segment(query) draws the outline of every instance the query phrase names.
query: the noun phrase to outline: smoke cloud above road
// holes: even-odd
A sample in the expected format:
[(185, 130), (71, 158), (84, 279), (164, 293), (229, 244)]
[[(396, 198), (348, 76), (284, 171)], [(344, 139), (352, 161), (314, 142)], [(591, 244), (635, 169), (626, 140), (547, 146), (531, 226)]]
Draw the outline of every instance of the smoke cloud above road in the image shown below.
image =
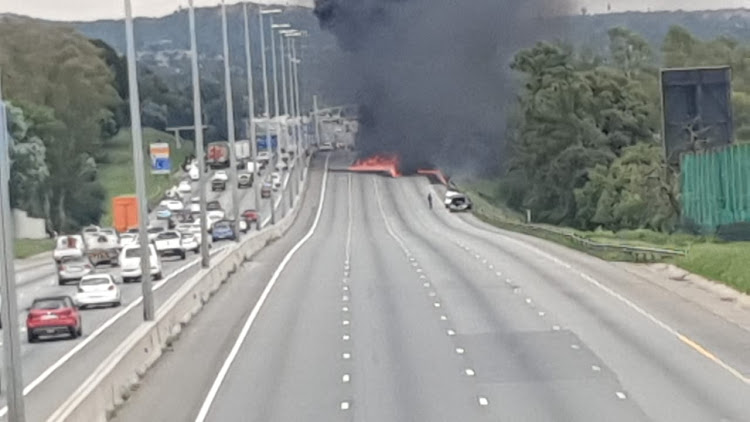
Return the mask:
[(507, 105), (514, 101), (515, 92), (508, 64), (516, 51), (538, 40), (554, 38), (562, 34), (561, 20), (554, 17), (573, 11), (573, 0), (315, 0), (315, 12), (322, 27), (334, 34), (348, 59), (342, 68), (333, 70), (331, 75), (354, 90), (360, 109), (360, 131), (357, 142), (362, 154), (398, 153), (406, 172), (427, 163), (451, 170), (486, 170), (498, 165), (501, 159)]

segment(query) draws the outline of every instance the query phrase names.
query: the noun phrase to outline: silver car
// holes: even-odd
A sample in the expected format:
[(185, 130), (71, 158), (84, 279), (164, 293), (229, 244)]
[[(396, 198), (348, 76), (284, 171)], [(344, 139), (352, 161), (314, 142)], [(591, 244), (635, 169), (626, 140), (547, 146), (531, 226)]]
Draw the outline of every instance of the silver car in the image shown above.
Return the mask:
[(64, 285), (71, 282), (76, 282), (76, 283), (84, 277), (92, 273), (94, 269), (94, 267), (89, 259), (85, 257), (73, 257), (65, 258), (59, 263), (57, 268), (58, 280), (58, 285)]

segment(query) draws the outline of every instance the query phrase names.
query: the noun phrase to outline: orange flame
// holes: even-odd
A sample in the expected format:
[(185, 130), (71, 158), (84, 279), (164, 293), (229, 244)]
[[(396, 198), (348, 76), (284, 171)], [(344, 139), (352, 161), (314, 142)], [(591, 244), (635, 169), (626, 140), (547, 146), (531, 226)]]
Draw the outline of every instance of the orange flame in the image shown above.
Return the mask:
[(374, 156), (358, 160), (348, 168), (351, 171), (366, 172), (384, 172), (389, 173), (393, 178), (401, 176), (399, 169), (399, 158), (395, 155), (377, 155)]

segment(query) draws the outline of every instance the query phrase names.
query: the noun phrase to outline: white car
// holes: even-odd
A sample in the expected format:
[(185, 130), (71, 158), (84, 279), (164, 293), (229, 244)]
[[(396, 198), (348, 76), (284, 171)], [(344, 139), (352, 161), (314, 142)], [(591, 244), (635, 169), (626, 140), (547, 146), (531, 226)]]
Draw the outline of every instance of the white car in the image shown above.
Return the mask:
[(222, 213), (221, 215), (215, 214), (207, 214), (207, 224), (208, 230), (212, 230), (215, 223), (224, 220), (223, 210)]
[(200, 177), (200, 170), (198, 166), (196, 165), (191, 165), (189, 171), (189, 178), (193, 181), (199, 181)]
[(119, 244), (122, 248), (123, 247), (133, 244), (138, 243), (138, 234), (134, 233), (125, 233), (121, 235), (120, 234)]
[(220, 210), (215, 210), (207, 211), (206, 215), (207, 215), (209, 223), (212, 220), (220, 220), (225, 218), (226, 214), (224, 210), (218, 209)]
[[(140, 245), (129, 245), (122, 249), (119, 260), (121, 269), (121, 274), (124, 282), (126, 283), (132, 280), (138, 280), (142, 277), (141, 265)], [(151, 244), (149, 247), (150, 254), (149, 258), (150, 264), (150, 274), (156, 280), (160, 280), (163, 276), (161, 259), (158, 255), (155, 247)]]
[(211, 180), (215, 180), (228, 181), (228, 174), (223, 170), (217, 170), (214, 174)]
[(53, 253), (53, 257), (56, 262), (62, 262), (63, 258), (74, 257), (79, 258), (83, 256), (86, 248), (84, 240), (81, 235), (64, 235), (57, 238), (56, 243), (56, 247)]
[(257, 156), (256, 161), (261, 162), (270, 162), (272, 158), (272, 153), (268, 151), (260, 151), (262, 152), (258, 152)]
[(181, 243), (183, 248), (187, 251), (198, 253), (200, 252), (200, 234), (196, 234), (189, 232), (181, 232)]
[(334, 149), (334, 148), (333, 144), (329, 142), (324, 142), (326, 143), (322, 143), (319, 148), (320, 151), (333, 151)]
[(190, 182), (185, 180), (185, 181), (180, 182), (178, 186), (178, 191), (181, 193), (186, 194), (191, 192), (192, 191), (192, 187), (190, 183)]
[(120, 290), (111, 274), (92, 274), (83, 277), (79, 283), (78, 291), (75, 297), (76, 304), (81, 308), (92, 306), (105, 305), (109, 305), (117, 307), (121, 305), (121, 294)]
[(282, 178), (280, 173), (278, 172), (273, 172), (271, 175), (271, 182), (274, 188), (274, 189), (278, 190), (282, 185)]
[(164, 207), (173, 212), (177, 212), (185, 210), (184, 209), (184, 205), (182, 201), (168, 199), (166, 200), (161, 201), (159, 205)]
[(192, 203), (190, 204), (189, 204), (188, 208), (191, 214), (197, 214), (201, 212), (200, 206), (201, 205), (196, 203)]
[(176, 231), (166, 231), (159, 234), (153, 242), (157, 252), (161, 256), (179, 256), (182, 260), (186, 259), (186, 250), (183, 246), (181, 240), (182, 238), (180, 233)]
[(148, 227), (147, 230), (148, 242), (153, 242), (159, 234), (163, 233), (166, 229), (163, 227)]
[(280, 160), (281, 161), (278, 161), (275, 167), (275, 168), (277, 172), (281, 172), (285, 171), (289, 169), (289, 164), (285, 162)]

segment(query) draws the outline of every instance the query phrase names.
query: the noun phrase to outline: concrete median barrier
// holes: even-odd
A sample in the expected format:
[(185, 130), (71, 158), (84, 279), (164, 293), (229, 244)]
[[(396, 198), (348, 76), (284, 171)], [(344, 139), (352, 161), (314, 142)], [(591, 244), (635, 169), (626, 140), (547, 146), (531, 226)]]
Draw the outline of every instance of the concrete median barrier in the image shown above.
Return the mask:
[(292, 225), (299, 211), (308, 183), (307, 173), (296, 207), (274, 226), (267, 228), (244, 240), (236, 246), (228, 248), (215, 256), (211, 267), (201, 270), (182, 285), (157, 311), (155, 321), (143, 323), (101, 363), (89, 377), (47, 420), (52, 421), (76, 421), (99, 422), (107, 421), (138, 387), (141, 380), (150, 368), (179, 336), (183, 328), (198, 313), (214, 294), (245, 261), (250, 259), (268, 244), (284, 235)]

